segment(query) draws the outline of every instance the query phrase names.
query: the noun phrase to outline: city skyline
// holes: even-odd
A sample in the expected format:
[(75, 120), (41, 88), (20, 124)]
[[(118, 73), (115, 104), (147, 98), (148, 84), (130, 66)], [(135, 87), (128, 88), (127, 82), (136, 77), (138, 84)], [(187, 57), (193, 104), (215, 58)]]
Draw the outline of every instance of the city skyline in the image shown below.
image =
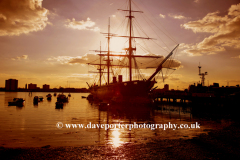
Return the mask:
[[(9, 79), (5, 80), (5, 85), (4, 87), (6, 91), (12, 91), (20, 89), (46, 89), (46, 90), (51, 89), (52, 89), (69, 88), (67, 89), (72, 88), (74, 88), (69, 86), (66, 87), (60, 86), (57, 88), (50, 87), (50, 85), (48, 84), (44, 84), (40, 85), (32, 83), (27, 83), (26, 82), (25, 87), (18, 87), (18, 80), (16, 79)], [(0, 87), (0, 88), (4, 88), (2, 87)]]
[[(117, 9), (125, 9), (125, 0), (120, 1), (112, 0), (93, 0), (89, 1), (65, 0), (34, 0), (17, 1), (9, 0), (3, 0), (0, 4), (0, 33), (1, 59), (0, 87), (4, 87), (6, 79), (18, 79), (19, 83), (18, 86), (24, 88), (25, 84), (33, 83), (39, 85), (48, 83), (53, 88), (65, 87), (69, 85), (75, 88), (87, 88), (87, 83), (96, 75), (88, 72), (93, 70), (93, 68), (85, 64), (96, 59), (96, 53), (89, 50), (98, 50), (101, 41), (103, 49), (106, 49), (106, 38), (99, 32), (107, 32), (108, 17), (111, 17), (111, 30), (115, 30), (120, 24), (119, 19), (125, 15)], [(158, 87), (163, 88), (164, 84), (169, 84), (170, 89), (183, 89), (192, 84), (200, 81), (198, 69), (199, 61), (202, 68), (202, 72), (208, 72), (205, 83), (210, 85), (214, 83), (218, 83), (222, 86), (235, 86), (240, 83), (240, 78), (239, 74), (240, 68), (240, 4), (238, 0), (231, 0), (227, 1), (221, 0), (169, 0), (152, 0), (148, 1), (138, 0), (134, 0), (133, 8), (137, 10), (141, 9), (145, 14), (150, 15), (151, 21), (155, 21), (167, 31), (180, 45), (175, 59), (180, 63), (177, 70), (170, 75), (163, 81), (158, 79)], [(150, 33), (149, 37), (159, 39), (146, 23), (144, 19), (140, 19), (144, 29), (148, 33)], [(166, 56), (167, 52), (151, 48), (151, 52), (139, 53), (142, 54), (152, 54)], [(117, 45), (121, 40), (111, 42), (111, 49), (116, 50), (122, 49)], [(151, 75), (154, 70), (143, 70), (146, 76)], [(165, 41), (170, 48), (173, 48), (174, 44), (169, 41)]]

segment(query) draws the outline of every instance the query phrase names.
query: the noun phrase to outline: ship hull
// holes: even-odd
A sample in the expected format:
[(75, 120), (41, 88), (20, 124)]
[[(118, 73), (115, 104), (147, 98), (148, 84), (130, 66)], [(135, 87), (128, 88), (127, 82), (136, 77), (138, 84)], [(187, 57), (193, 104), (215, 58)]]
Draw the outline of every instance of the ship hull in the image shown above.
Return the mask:
[[(149, 99), (148, 94), (153, 86), (154, 86), (155, 81), (148, 81), (150, 82), (144, 81), (127, 81), (129, 82), (112, 83), (108, 85), (98, 86), (91, 87), (90, 91), (94, 98), (100, 99), (103, 100), (119, 102), (134, 102), (132, 103), (140, 102), (140, 103), (149, 102), (150, 98)], [(141, 102), (142, 101), (143, 101), (145, 102)]]

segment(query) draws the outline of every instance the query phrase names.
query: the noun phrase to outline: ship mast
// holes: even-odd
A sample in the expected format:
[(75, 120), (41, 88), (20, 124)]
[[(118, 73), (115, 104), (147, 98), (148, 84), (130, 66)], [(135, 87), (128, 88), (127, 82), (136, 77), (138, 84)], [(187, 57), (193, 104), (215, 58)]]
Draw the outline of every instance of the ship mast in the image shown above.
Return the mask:
[(132, 50), (133, 52), (132, 47), (132, 20), (133, 16), (132, 15), (131, 4), (131, 0), (129, 0), (129, 17), (128, 15), (129, 19), (129, 24), (130, 22), (129, 27), (129, 49), (128, 47), (129, 51), (129, 81), (132, 81)]
[[(101, 56), (100, 59), (100, 67), (99, 71), (100, 77), (99, 82), (100, 80), (100, 87), (101, 85), (101, 80), (102, 74), (102, 70), (101, 65), (102, 67), (101, 63), (102, 65), (101, 60)], [(100, 55), (101, 53), (101, 41), (100, 43)]]
[(108, 46), (107, 59), (107, 64), (108, 72), (107, 70), (108, 76), (108, 82), (107, 82), (109, 85), (110, 73), (110, 55), (109, 57), (110, 53), (110, 16), (109, 18), (108, 31), (108, 38), (107, 36), (108, 40)]
[[(132, 12), (139, 12), (144, 13), (141, 11), (133, 11), (131, 5), (131, 0), (129, 0), (129, 10), (121, 10), (124, 11), (128, 11), (129, 13), (129, 15), (125, 17), (128, 17), (129, 19), (129, 38), (128, 36), (129, 40), (129, 48), (127, 48), (129, 55), (128, 53), (129, 65), (129, 81), (132, 81), (132, 58), (135, 58), (134, 54), (133, 56), (133, 51), (137, 49), (135, 48), (133, 48), (132, 45), (132, 39), (135, 38), (143, 38), (141, 37), (133, 37), (132, 34), (133, 30), (132, 23), (132, 18), (134, 18), (134, 16), (132, 16)], [(122, 36), (120, 37), (124, 37), (126, 36)], [(145, 39), (149, 39), (151, 38), (147, 38)]]
[(124, 10), (120, 9), (118, 10), (126, 11), (130, 14), (129, 15), (125, 17), (128, 17), (129, 21), (129, 36), (117, 36), (120, 37), (125, 37), (129, 39), (129, 47), (124, 50), (128, 50), (128, 56), (127, 56), (129, 60), (129, 81), (132, 81), (132, 58), (138, 57), (151, 58), (160, 58), (163, 56), (143, 56), (135, 55), (134, 56), (133, 51), (136, 51), (136, 47), (133, 48), (132, 43), (132, 39), (138, 38), (139, 39), (153, 39), (148, 37), (147, 38), (143, 37), (134, 37), (133, 35), (133, 31), (132, 18), (136, 18), (133, 16), (132, 17), (132, 12), (138, 12), (143, 13), (142, 11), (138, 11), (132, 10), (132, 8), (131, 4), (132, 0), (129, 0), (129, 10)]
[[(110, 82), (110, 67), (115, 65), (111, 65), (110, 62), (111, 61), (110, 58), (111, 55), (110, 54), (111, 50), (110, 52), (110, 41), (111, 37), (115, 34), (110, 33), (110, 17), (109, 17), (108, 32), (109, 33), (103, 33), (101, 34), (105, 34), (108, 36), (106, 37), (108, 40), (108, 50), (106, 51), (100, 51), (103, 52), (107, 52), (107, 55), (104, 55), (100, 53), (99, 55), (101, 56), (99, 57), (103, 56), (107, 56), (107, 59), (104, 61), (107, 61), (106, 66), (107, 64), (107, 84), (111, 83)], [(103, 71), (102, 73), (104, 73)]]
[[(101, 51), (101, 49), (100, 47), (100, 51), (96, 50), (94, 51), (96, 52), (100, 52), (100, 54), (98, 54), (100, 57), (101, 60), (101, 56), (106, 56), (107, 58), (107, 59), (103, 61), (107, 61), (107, 63), (106, 64), (102, 64), (100, 59), (100, 64), (96, 64), (90, 63), (87, 64), (96, 65), (100, 65), (99, 74), (100, 72), (100, 87), (101, 85), (101, 76), (103, 73), (107, 73), (107, 84), (111, 83), (110, 82), (110, 67), (113, 66), (117, 66), (124, 67), (126, 66), (118, 65), (112, 65), (110, 62), (110, 56), (126, 57), (129, 59), (129, 63), (128, 67), (129, 71), (129, 80), (131, 83), (132, 79), (132, 59), (136, 58), (134, 57), (143, 58), (162, 58), (162, 56), (151, 56), (135, 55), (134, 56), (133, 51), (136, 51), (136, 47), (133, 47), (132, 42), (133, 42), (132, 40), (137, 38), (138, 39), (146, 39), (148, 40), (153, 38), (145, 37), (137, 37), (133, 36), (133, 31), (132, 18), (136, 18), (132, 15), (132, 12), (138, 12), (143, 13), (142, 11), (138, 11), (132, 10), (131, 2), (133, 1), (129, 0), (129, 9), (123, 10), (125, 9), (118, 9), (120, 10), (128, 12), (128, 15), (125, 17), (128, 17), (129, 21), (129, 36), (117, 36), (116, 34), (110, 33), (110, 17), (109, 20), (108, 29), (108, 33), (101, 33), (107, 35), (108, 43), (108, 50), (106, 51)], [(110, 40), (112, 36), (117, 37), (119, 37), (128, 38), (129, 42), (129, 47), (124, 49), (129, 52), (125, 55), (119, 55), (111, 54), (109, 53), (113, 51), (110, 51)], [(101, 66), (102, 65), (106, 65), (107, 67), (107, 72), (103, 72)], [(157, 71), (147, 80), (149, 81), (155, 76), (158, 71)], [(161, 67), (164, 62), (173, 54), (171, 53), (165, 61), (160, 65), (159, 70), (161, 70)], [(106, 54), (102, 54), (103, 52), (108, 53)], [(176, 48), (174, 48), (173, 52)]]

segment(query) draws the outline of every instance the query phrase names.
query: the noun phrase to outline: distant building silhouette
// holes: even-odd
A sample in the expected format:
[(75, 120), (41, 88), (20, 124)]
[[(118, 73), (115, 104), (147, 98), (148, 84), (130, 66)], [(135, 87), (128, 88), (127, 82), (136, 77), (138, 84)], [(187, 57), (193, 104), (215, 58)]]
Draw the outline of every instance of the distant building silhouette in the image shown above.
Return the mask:
[(165, 88), (159, 89), (155, 89), (154, 92), (163, 93), (167, 91), (169, 91), (169, 84), (165, 84), (164, 87)]
[(164, 91), (169, 91), (169, 84), (165, 84), (164, 87)]
[(50, 85), (44, 84), (43, 87), (44, 90), (46, 90), (50, 89)]
[(5, 90), (8, 91), (16, 91), (18, 88), (18, 80), (14, 79), (8, 79), (10, 80), (6, 80), (5, 83)]
[(37, 89), (37, 84), (33, 84), (32, 83), (28, 84), (28, 89)]

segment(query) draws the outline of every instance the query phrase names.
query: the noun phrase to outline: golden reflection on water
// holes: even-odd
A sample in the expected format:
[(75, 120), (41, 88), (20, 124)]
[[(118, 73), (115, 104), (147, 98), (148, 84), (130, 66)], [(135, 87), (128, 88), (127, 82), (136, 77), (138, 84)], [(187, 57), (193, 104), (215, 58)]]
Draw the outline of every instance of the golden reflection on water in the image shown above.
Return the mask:
[[(0, 126), (1, 130), (0, 135), (0, 144), (6, 147), (39, 147), (48, 145), (55, 146), (67, 146), (90, 145), (106, 144), (116, 148), (121, 146), (126, 143), (144, 143), (152, 140), (153, 139), (167, 139), (190, 138), (195, 137), (202, 133), (207, 133), (211, 129), (216, 129), (220, 128), (222, 124), (211, 121), (203, 121), (199, 119), (194, 119), (187, 108), (169, 105), (159, 105), (157, 109), (153, 110), (149, 108), (137, 108), (137, 112), (134, 108), (120, 106), (112, 107), (106, 110), (100, 110), (97, 104), (91, 104), (86, 99), (82, 99), (81, 96), (87, 96), (89, 93), (73, 93), (68, 103), (66, 103), (62, 109), (55, 109), (55, 103), (58, 97), (52, 97), (51, 101), (42, 100), (36, 107), (33, 103), (33, 96), (41, 96), (45, 97), (47, 93), (41, 92), (34, 92), (31, 97), (28, 92), (5, 92), (0, 94)], [(138, 124), (148, 123), (155, 124), (163, 124), (171, 122), (171, 124), (189, 124), (197, 122), (201, 125), (201, 129), (166, 129), (168, 130), (158, 129), (152, 130), (148, 128), (137, 128), (130, 131), (126, 128), (104, 129), (99, 129), (61, 128), (63, 129), (56, 128), (56, 123), (61, 122), (64, 124), (90, 124), (88, 123), (97, 124), (99, 123), (104, 124), (132, 124), (135, 122)], [(13, 100), (14, 97), (25, 98), (25, 102), (24, 107), (8, 106), (8, 102)], [(23, 139), (25, 141), (18, 142)]]
[(112, 132), (112, 136), (111, 140), (114, 147), (119, 147), (122, 143), (123, 145), (123, 141), (121, 141), (120, 136), (121, 133), (120, 133), (119, 129), (114, 129)]

